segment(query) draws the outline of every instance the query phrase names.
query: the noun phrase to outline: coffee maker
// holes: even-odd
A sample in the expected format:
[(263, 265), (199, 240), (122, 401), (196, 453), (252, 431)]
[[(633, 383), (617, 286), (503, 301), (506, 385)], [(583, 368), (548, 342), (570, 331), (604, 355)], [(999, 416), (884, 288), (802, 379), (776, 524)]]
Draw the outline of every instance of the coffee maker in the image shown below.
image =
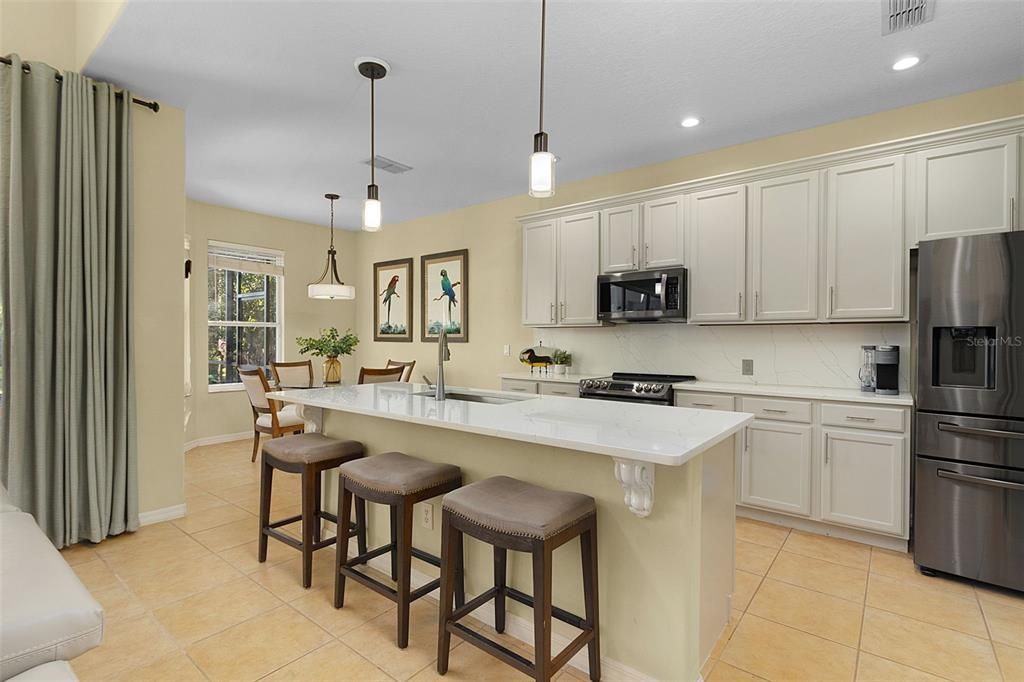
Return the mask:
[(899, 345), (878, 345), (875, 350), (874, 356), (875, 364), (875, 392), (880, 395), (899, 395)]

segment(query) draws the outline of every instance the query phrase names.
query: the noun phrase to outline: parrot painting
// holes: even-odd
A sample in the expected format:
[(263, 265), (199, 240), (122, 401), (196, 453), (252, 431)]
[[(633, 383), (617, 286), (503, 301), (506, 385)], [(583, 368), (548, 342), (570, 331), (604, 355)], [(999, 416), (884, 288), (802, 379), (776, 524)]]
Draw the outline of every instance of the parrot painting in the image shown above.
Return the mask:
[(393, 297), (400, 297), (396, 290), (399, 279), (399, 275), (393, 275), (385, 289), (378, 295), (382, 298), (382, 305), (387, 306), (387, 326), (390, 327), (391, 301)]
[(455, 287), (459, 286), (461, 282), (452, 283), (449, 278), (446, 268), (440, 271), (442, 293), (433, 300), (438, 301), (444, 298), (448, 299), (449, 326), (451, 324), (453, 307), (457, 304), (457, 297)]

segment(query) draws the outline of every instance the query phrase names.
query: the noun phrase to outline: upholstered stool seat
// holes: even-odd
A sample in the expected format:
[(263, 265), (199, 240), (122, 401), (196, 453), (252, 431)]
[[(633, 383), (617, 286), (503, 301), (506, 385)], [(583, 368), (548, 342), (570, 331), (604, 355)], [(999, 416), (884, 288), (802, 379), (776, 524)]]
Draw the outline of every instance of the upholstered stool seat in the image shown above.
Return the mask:
[[(344, 607), (346, 580), (352, 578), (397, 603), (397, 646), (404, 649), (408, 646), (410, 602), (434, 591), (440, 583), (439, 578), (413, 589), (411, 583), (411, 564), (413, 556), (440, 568), (440, 558), (412, 546), (414, 504), (457, 490), (462, 483), (461, 470), (456, 466), (422, 460), (395, 451), (344, 463), (339, 468), (339, 524), (343, 527), (347, 523), (353, 497), (358, 505), (367, 501), (388, 506), (390, 514), (390, 543), (368, 550), (361, 546), (359, 556), (349, 559), (347, 543), (337, 543), (334, 608)], [(396, 584), (395, 588), (359, 571), (355, 567), (385, 553), (391, 553), (391, 578)], [(456, 600), (460, 605), (465, 600), (462, 585), (462, 552), (460, 547), (449, 550), (456, 584)]]
[[(553, 490), (505, 476), (498, 476), (473, 483), (445, 495), (442, 500), (442, 553), (439, 633), (436, 667), (441, 676), (447, 672), (452, 633), (540, 682), (547, 682), (582, 648), (587, 647), (590, 679), (596, 682), (600, 676), (596, 517), (596, 504), (593, 498), (579, 493)], [(501, 634), (505, 629), (507, 597), (534, 609), (534, 662), (459, 622), (476, 609), (493, 600), (495, 630)], [(553, 605), (552, 576), (554, 550), (577, 537), (580, 541), (585, 616), (581, 617)], [(494, 546), (494, 586), (460, 606), (458, 595), (461, 557), (449, 554), (454, 548), (461, 552), (464, 534)], [(526, 552), (531, 555), (533, 572), (533, 595), (527, 594), (507, 585), (507, 550)], [(559, 654), (552, 656), (551, 628), (552, 617), (582, 630)]]
[(342, 466), (341, 473), (347, 479), (375, 492), (399, 495), (407, 495), (455, 480), (461, 481), (461, 471), (458, 466), (432, 462), (409, 456), (399, 452), (388, 452), (371, 457), (349, 462)]
[(274, 439), (263, 444), (263, 453), (283, 463), (299, 465), (327, 462), (331, 460), (339, 460), (335, 466), (356, 458), (361, 458), (364, 453), (364, 445), (357, 441), (332, 439), (319, 433), (303, 433), (286, 438)]
[[(356, 535), (360, 549), (366, 548), (365, 505), (356, 506), (356, 524), (339, 525), (336, 537), (321, 540), (321, 520), (338, 523), (338, 516), (322, 510), (322, 472), (339, 467), (346, 462), (362, 458), (365, 452), (361, 442), (331, 438), (319, 433), (302, 433), (284, 438), (275, 438), (263, 444), (262, 451), (261, 488), (260, 497), (260, 531), (258, 547), (258, 562), (266, 562), (268, 538), (273, 538), (297, 549), (302, 553), (303, 575), (303, 587), (310, 588), (312, 579), (312, 555), (314, 551), (334, 544), (339, 536), (347, 546), (348, 537)], [(301, 475), (301, 514), (274, 521), (269, 520), (274, 469)], [(302, 540), (299, 540), (277, 529), (298, 521), (302, 521)]]
[(442, 502), (442, 508), (466, 519), (475, 524), (502, 534), (541, 539), (549, 538), (587, 516), (597, 512), (594, 498), (578, 493), (552, 490), (504, 476), (497, 476), (468, 485), (445, 495)]

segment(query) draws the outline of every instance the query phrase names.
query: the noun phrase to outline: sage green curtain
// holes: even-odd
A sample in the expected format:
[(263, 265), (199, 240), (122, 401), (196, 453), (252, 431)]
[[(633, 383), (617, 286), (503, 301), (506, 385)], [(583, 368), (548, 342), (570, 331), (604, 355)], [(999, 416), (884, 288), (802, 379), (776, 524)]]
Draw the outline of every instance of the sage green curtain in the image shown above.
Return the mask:
[(3, 316), (2, 365), (2, 400), (0, 416), (0, 475), (16, 504), (32, 515), (58, 548), (84, 540), (95, 542), (138, 527), (136, 450), (132, 336), (132, 143), (130, 94), (116, 98), (114, 87), (68, 71), (58, 85), (54, 69), (34, 61), (26, 73), (18, 56), (10, 55), (12, 66), (0, 65), (0, 302)]

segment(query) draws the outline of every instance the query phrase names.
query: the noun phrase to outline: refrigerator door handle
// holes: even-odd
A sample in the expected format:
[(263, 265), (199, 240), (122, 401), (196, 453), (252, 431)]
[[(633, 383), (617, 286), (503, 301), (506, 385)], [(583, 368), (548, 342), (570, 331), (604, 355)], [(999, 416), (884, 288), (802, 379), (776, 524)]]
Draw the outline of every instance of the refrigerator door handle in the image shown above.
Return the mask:
[(1018, 491), (1024, 491), (1024, 484), (983, 477), (962, 474), (944, 469), (938, 469), (937, 472), (938, 477), (959, 481)]
[(938, 422), (937, 430), (968, 435), (974, 435), (1001, 438), (1024, 440), (1024, 432), (1018, 432), (994, 429), (990, 429), (962, 426), (946, 422)]

